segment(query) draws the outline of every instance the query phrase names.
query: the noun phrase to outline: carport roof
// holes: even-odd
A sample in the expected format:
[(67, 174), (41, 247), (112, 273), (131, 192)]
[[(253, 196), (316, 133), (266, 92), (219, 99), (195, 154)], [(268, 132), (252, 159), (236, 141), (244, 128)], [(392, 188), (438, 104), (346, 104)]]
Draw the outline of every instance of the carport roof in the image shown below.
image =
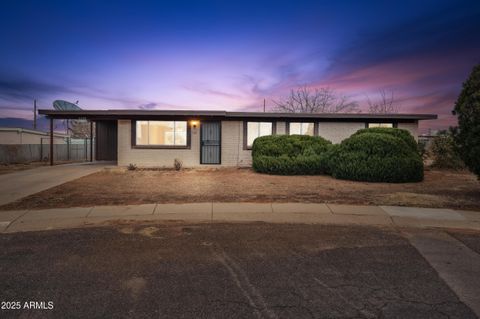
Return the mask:
[(437, 118), (437, 114), (403, 114), (399, 113), (391, 114), (349, 113), (288, 113), (266, 112), (233, 112), (221, 111), (199, 110), (90, 110), (68, 111), (62, 110), (40, 109), (39, 114), (45, 115), (50, 118), (59, 119), (77, 119), (100, 120), (137, 119), (170, 119), (174, 118), (183, 119), (221, 119), (226, 120), (251, 119), (255, 119), (259, 120), (264, 119), (293, 120), (297, 119), (352, 120), (409, 120), (428, 120)]

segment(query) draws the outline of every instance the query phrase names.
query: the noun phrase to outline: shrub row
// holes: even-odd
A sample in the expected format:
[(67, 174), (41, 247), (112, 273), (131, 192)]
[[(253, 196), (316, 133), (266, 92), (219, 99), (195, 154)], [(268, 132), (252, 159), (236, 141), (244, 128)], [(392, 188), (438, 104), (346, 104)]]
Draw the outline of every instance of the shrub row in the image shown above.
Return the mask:
[(334, 178), (373, 182), (415, 182), (423, 180), (423, 161), (417, 150), (417, 146), (415, 141), (408, 131), (392, 128), (373, 128), (361, 130), (339, 144), (333, 145), (328, 141), (320, 137), (302, 136), (297, 135), (289, 136), (285, 135), (260, 137), (255, 140), (253, 147), (253, 168), (258, 172), (271, 174), (292, 175), (304, 175), (331, 174)]

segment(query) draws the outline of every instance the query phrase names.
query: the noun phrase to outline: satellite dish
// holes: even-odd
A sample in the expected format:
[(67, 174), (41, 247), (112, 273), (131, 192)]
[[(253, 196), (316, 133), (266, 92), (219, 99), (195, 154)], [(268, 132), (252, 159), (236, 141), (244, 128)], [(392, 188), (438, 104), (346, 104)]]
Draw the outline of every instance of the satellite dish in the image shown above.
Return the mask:
[(81, 108), (75, 104), (67, 101), (61, 100), (55, 100), (53, 103), (53, 105), (54, 109), (64, 111), (77, 111), (81, 110)]
[[(62, 100), (54, 100), (53, 105), (54, 109), (62, 111), (79, 111), (82, 109), (78, 106), (70, 102)], [(66, 133), (69, 134), (71, 130), (73, 133), (73, 128), (79, 125), (86, 125), (84, 124), (88, 122), (84, 119), (76, 119), (72, 120), (66, 120)]]

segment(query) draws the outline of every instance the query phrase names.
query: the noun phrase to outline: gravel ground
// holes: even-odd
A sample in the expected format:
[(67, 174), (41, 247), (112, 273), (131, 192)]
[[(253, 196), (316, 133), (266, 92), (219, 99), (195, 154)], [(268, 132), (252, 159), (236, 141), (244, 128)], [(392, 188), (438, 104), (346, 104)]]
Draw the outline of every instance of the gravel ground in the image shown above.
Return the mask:
[(43, 318), (152, 318), (363, 318), (476, 318), (470, 309), (464, 305), (429, 265), (405, 239), (391, 229), (310, 225), (231, 224), (190, 225), (175, 223), (164, 225), (119, 225), (109, 227), (59, 231), (5, 234), (0, 235), (0, 293), (3, 301), (53, 301), (54, 310), (1, 310), (0, 317)]

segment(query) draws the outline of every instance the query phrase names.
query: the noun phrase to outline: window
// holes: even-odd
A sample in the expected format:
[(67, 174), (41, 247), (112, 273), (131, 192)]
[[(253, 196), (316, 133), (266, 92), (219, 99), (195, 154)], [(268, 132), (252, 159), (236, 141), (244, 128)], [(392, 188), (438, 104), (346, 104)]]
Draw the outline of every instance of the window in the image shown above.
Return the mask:
[(247, 148), (251, 148), (255, 139), (258, 137), (262, 136), (271, 135), (273, 134), (273, 123), (271, 122), (247, 122), (246, 130), (247, 129), (246, 135), (247, 145), (246, 143)]
[(294, 122), (290, 122), (289, 125), (289, 134), (291, 135), (295, 134), (302, 135), (308, 135), (313, 136), (314, 134), (314, 123)]
[(187, 147), (187, 121), (136, 121), (136, 145), (143, 146), (174, 146)]
[(394, 127), (393, 123), (368, 123), (367, 126), (367, 128), (381, 127), (384, 128), (392, 128)]

